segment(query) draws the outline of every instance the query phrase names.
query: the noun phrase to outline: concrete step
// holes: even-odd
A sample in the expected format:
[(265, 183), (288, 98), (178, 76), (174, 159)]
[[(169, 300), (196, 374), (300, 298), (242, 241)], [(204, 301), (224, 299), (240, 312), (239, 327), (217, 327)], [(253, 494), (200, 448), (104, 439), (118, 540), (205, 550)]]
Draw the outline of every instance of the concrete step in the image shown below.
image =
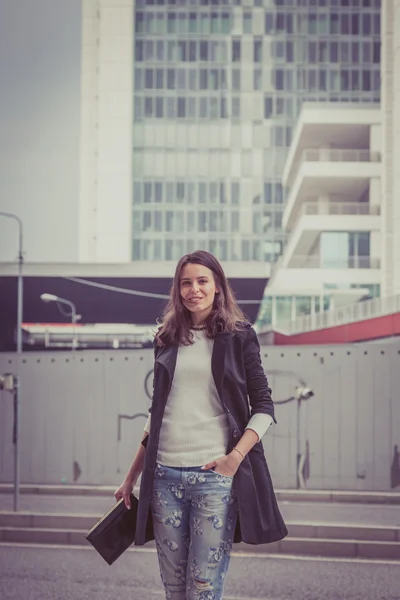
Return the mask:
[[(391, 504), (400, 505), (400, 492), (349, 491), (333, 490), (277, 489), (275, 490), (278, 501), (301, 502), (332, 502), (378, 504)], [(91, 485), (69, 484), (27, 484), (25, 483), (20, 485), (20, 494), (34, 494), (57, 495), (112, 496), (118, 485)], [(0, 493), (12, 494), (14, 488), (12, 483), (0, 483)], [(134, 488), (138, 494), (138, 488)]]
[[(340, 539), (312, 538), (290, 536), (278, 542), (256, 546), (244, 544), (238, 544), (234, 546), (234, 551), (281, 554), (293, 554), (313, 556), (359, 558), (379, 559), (400, 560), (400, 542), (382, 541), (371, 541), (355, 539)], [(0, 542), (15, 543), (87, 546), (88, 543), (84, 536), (87, 530), (73, 529), (56, 529), (40, 527), (11, 527), (1, 526), (0, 531)], [(154, 544), (147, 544), (146, 547), (154, 546)]]
[[(299, 538), (355, 540), (393, 542), (400, 542), (400, 527), (392, 526), (375, 526), (338, 523), (292, 522), (288, 520), (287, 525), (290, 537)], [(102, 515), (29, 512), (0, 511), (0, 527), (13, 528), (39, 528), (59, 530), (89, 530)]]

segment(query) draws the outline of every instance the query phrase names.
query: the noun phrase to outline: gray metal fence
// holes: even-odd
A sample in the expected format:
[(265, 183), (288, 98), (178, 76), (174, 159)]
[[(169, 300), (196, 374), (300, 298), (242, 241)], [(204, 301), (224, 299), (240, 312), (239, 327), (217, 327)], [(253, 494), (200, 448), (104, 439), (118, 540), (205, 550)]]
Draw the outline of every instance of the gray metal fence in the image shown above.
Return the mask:
[[(314, 396), (301, 403), (299, 445), (304, 461), (301, 471), (305, 486), (310, 489), (385, 490), (400, 489), (400, 342), (326, 347), (262, 347), (263, 364), (270, 381), (276, 403), (277, 426), (272, 426), (264, 438), (264, 447), (275, 485), (281, 488), (296, 488), (298, 431), (297, 429), (297, 401), (282, 402), (294, 396), (296, 387), (301, 384), (313, 389)], [(21, 380), (21, 481), (27, 483), (49, 483), (118, 484), (130, 463), (141, 438), (151, 391), (153, 360), (153, 350), (136, 351), (27, 353), (22, 357), (19, 369)], [(13, 481), (13, 409), (10, 395), (3, 391), (0, 395), (0, 482)], [(18, 373), (16, 354), (0, 354), (0, 373)]]

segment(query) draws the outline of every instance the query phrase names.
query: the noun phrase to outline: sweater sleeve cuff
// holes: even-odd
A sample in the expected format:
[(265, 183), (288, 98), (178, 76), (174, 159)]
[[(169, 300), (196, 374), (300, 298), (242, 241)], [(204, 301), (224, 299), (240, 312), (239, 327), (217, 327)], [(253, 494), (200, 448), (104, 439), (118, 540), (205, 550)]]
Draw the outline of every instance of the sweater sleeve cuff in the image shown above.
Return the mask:
[(149, 434), (150, 430), (151, 416), (151, 414), (149, 414), (146, 422), (144, 427), (144, 431)]
[(254, 431), (258, 436), (258, 441), (260, 441), (267, 431), (269, 427), (273, 421), (273, 419), (270, 415), (257, 413), (251, 417), (245, 429), (250, 429)]

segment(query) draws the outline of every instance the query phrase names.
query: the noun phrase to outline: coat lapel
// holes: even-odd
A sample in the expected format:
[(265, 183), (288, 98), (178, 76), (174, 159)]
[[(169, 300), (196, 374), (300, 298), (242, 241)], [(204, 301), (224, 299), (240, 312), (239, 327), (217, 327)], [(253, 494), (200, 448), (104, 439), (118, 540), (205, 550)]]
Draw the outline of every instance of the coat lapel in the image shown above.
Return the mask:
[(163, 365), (167, 370), (169, 374), (170, 380), (172, 382), (176, 366), (177, 357), (178, 349), (178, 345), (175, 344), (171, 345), (163, 346), (159, 351), (157, 355), (156, 361)]

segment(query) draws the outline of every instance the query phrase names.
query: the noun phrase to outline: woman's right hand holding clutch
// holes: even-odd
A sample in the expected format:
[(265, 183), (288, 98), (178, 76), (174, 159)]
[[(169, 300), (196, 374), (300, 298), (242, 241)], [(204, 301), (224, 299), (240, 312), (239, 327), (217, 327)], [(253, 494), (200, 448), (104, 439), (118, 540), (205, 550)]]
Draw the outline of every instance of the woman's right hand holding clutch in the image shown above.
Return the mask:
[(133, 491), (134, 486), (137, 481), (131, 481), (125, 480), (113, 494), (118, 502), (122, 497), (125, 505), (129, 510), (131, 508), (130, 495)]

